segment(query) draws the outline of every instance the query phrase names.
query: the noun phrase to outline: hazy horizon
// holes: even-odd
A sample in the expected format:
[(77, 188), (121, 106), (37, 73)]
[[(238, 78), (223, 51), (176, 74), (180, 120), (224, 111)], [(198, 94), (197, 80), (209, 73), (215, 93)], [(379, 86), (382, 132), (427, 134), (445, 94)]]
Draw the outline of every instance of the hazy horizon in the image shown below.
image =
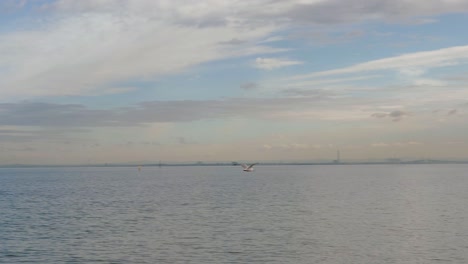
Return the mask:
[(461, 0), (402, 1), (333, 0), (285, 1), (255, 0), (246, 2), (205, 0), (197, 1), (25, 0), (6, 0), (0, 3), (0, 164), (86, 164), (156, 162), (267, 160), (334, 160), (339, 148), (342, 160), (391, 159), (468, 159), (468, 38), (465, 27), (468, 21), (468, 2)]

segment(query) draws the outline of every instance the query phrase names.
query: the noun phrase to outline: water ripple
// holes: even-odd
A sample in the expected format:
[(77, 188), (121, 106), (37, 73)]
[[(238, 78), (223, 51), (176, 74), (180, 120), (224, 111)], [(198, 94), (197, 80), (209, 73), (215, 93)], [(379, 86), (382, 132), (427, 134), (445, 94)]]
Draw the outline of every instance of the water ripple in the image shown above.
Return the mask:
[(0, 169), (0, 263), (257, 263), (468, 263), (468, 212), (464, 209), (468, 198), (468, 179), (465, 175), (468, 165), (420, 166), (264, 166), (249, 174), (241, 173), (235, 167), (196, 167), (144, 168), (140, 173), (134, 168), (72, 168)]

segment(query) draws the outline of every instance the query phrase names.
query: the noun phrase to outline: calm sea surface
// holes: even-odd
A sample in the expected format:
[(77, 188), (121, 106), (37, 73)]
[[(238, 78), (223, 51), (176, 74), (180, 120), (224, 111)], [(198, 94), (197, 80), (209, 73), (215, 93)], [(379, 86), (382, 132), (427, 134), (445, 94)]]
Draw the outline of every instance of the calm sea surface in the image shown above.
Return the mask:
[(143, 167), (140, 173), (135, 167), (119, 168), (42, 168), (0, 169), (0, 263), (236, 263), (355, 263), (364, 264), (389, 263), (468, 263), (468, 165), (370, 165), (304, 166), (258, 166), (253, 173), (243, 173), (240, 167)]

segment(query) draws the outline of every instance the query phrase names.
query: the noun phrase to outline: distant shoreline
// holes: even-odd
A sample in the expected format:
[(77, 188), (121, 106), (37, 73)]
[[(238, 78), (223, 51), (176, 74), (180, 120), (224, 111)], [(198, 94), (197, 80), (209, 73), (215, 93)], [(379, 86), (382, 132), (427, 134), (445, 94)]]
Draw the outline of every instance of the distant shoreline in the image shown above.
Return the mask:
[[(41, 165), (33, 164), (29, 165), (25, 164), (18, 164), (0, 165), (0, 168), (36, 168), (59, 167), (140, 167), (169, 167), (192, 166), (237, 166), (241, 163), (232, 162), (187, 162), (185, 163), (164, 163), (130, 164), (113, 164), (109, 163), (105, 164), (78, 164), (74, 165), (70, 164), (58, 165)], [(297, 166), (308, 165), (310, 166), (315, 165), (356, 165), (409, 165), (413, 164), (417, 165), (432, 164), (468, 164), (468, 161), (462, 160), (463, 161), (443, 160), (413, 160), (411, 161), (384, 161), (340, 162), (258, 162), (258, 165), (263, 166), (299, 165)]]

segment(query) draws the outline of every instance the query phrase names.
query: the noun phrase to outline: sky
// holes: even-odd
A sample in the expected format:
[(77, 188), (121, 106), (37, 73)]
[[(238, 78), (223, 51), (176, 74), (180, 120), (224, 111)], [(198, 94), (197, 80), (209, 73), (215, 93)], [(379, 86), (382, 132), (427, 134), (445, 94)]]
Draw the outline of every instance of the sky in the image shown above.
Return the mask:
[(335, 159), (339, 149), (342, 161), (380, 159), (468, 159), (468, 37), (466, 33), (468, 0), (245, 0), (5, 0), (0, 2), (0, 164), (82, 164), (208, 161), (327, 161)]

